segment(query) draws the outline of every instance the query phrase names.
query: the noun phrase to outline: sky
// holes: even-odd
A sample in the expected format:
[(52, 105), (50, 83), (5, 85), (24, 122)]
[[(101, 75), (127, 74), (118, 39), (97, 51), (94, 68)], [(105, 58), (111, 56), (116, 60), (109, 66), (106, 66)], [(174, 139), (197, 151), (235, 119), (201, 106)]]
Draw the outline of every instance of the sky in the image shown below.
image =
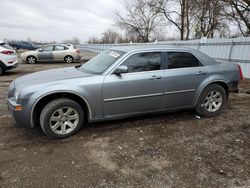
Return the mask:
[(26, 40), (29, 38), (38, 41), (59, 41), (70, 39), (73, 37), (79, 38), (81, 42), (86, 42), (88, 38), (93, 36), (100, 37), (102, 32), (111, 27), (113, 27), (114, 21), (113, 15), (115, 10), (122, 11), (122, 0), (0, 0), (0, 40), (6, 39), (17, 40)]

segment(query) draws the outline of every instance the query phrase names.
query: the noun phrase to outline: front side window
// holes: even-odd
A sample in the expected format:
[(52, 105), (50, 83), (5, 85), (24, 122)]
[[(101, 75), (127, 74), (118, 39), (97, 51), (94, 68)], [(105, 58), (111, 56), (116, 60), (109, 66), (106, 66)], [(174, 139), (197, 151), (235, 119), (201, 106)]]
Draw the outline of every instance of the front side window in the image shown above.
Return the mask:
[(44, 51), (53, 51), (53, 45), (49, 46), (46, 46), (41, 49)]
[(187, 52), (169, 52), (167, 53), (168, 61), (168, 69), (185, 68), (192, 67), (196, 67), (201, 66), (201, 64), (199, 60), (192, 54)]
[(141, 53), (135, 54), (129, 57), (123, 64), (124, 66), (125, 64), (128, 68), (128, 72), (136, 72), (149, 71), (160, 70), (161, 66), (161, 52), (148, 52), (144, 53)]
[(65, 50), (65, 47), (61, 45), (56, 45), (54, 50), (57, 51), (61, 51)]

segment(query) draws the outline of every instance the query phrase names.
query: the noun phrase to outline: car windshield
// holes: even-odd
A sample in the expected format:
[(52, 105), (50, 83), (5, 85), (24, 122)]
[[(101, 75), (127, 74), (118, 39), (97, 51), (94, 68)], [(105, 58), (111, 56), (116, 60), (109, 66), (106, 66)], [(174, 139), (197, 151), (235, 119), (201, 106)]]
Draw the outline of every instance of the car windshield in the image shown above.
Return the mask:
[(102, 53), (91, 59), (91, 60), (84, 64), (80, 67), (79, 66), (79, 70), (93, 74), (101, 74), (110, 66), (124, 54), (125, 54), (125, 52), (114, 50), (107, 50)]

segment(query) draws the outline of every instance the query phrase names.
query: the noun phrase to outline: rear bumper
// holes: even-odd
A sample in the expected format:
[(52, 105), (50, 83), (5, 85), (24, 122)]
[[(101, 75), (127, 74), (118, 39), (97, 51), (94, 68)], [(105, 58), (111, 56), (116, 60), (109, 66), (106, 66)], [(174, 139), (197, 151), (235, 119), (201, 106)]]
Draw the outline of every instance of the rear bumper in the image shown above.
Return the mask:
[(18, 67), (18, 61), (17, 61), (13, 63), (14, 64), (10, 66), (6, 66), (6, 69), (4, 70), (10, 70)]
[(81, 56), (78, 56), (74, 58), (74, 61), (79, 62), (81, 58)]
[(0, 61), (0, 66), (2, 66), (5, 72), (5, 70), (10, 70), (15, 68), (18, 67), (18, 61), (16, 61), (11, 64), (9, 64), (7, 65)]
[(238, 81), (236, 81), (228, 83), (229, 92), (234, 92), (238, 93), (239, 92), (238, 85)]

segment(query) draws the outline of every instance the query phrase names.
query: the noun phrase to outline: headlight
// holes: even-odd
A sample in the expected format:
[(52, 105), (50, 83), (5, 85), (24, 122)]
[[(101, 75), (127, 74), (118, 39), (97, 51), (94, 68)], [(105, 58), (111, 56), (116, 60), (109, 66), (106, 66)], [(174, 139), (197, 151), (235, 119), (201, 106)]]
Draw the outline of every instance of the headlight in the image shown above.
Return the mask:
[(14, 96), (15, 101), (19, 100), (18, 99), (19, 94), (20, 93), (16, 92), (15, 91)]

